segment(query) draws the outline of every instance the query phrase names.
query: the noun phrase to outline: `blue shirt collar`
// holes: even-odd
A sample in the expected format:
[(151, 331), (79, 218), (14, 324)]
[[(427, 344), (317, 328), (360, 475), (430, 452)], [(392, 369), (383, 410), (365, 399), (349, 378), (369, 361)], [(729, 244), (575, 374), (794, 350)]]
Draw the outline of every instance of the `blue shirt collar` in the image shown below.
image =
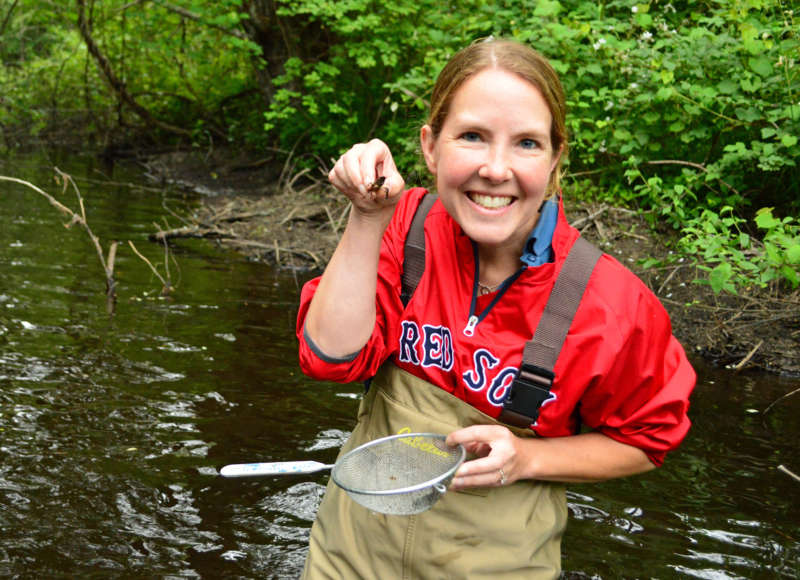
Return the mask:
[(552, 239), (557, 223), (559, 207), (558, 199), (555, 197), (545, 201), (542, 205), (537, 223), (527, 240), (520, 260), (528, 266), (538, 266), (553, 261)]

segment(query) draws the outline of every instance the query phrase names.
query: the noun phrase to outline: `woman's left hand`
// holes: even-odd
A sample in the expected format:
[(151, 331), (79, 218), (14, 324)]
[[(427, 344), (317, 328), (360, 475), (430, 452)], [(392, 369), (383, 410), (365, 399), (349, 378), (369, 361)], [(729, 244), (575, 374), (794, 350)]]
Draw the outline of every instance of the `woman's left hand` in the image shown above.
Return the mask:
[(460, 489), (474, 487), (499, 487), (512, 483), (522, 476), (524, 460), (521, 454), (523, 440), (514, 435), (508, 428), (497, 425), (474, 425), (450, 433), (447, 438), (448, 445), (462, 444), (468, 453), (479, 457), (462, 464), (451, 484), (451, 489)]

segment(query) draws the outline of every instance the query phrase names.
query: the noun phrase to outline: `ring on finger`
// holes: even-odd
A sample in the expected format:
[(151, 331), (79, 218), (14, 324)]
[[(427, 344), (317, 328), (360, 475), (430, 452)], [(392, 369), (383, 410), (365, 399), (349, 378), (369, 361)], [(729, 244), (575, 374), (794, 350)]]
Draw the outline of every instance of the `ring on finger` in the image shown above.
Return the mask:
[(501, 468), (499, 469), (500, 479), (499, 484), (500, 486), (504, 486), (507, 482), (507, 477), (503, 469)]

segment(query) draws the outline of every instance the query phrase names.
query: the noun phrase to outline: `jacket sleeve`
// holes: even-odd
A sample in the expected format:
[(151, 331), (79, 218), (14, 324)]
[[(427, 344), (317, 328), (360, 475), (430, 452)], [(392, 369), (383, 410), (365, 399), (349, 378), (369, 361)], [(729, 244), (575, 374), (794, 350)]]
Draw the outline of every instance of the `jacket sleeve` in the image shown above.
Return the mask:
[(689, 396), (696, 382), (696, 376), (681, 345), (673, 335), (668, 314), (655, 296), (639, 279), (619, 265), (615, 280), (619, 286), (616, 292), (603, 292), (601, 301), (593, 306), (594, 311), (590, 316), (604, 328), (601, 340), (595, 342), (595, 354), (592, 377), (580, 400), (580, 414), (584, 424), (616, 440), (642, 449), (655, 465), (661, 465), (667, 452), (677, 447), (687, 434), (691, 423), (688, 417)]
[(337, 358), (328, 357), (312, 342), (304, 331), (305, 318), (320, 279), (316, 278), (306, 283), (302, 289), (296, 331), (299, 342), (299, 358), (302, 371), (313, 378), (343, 382), (362, 381), (373, 376), (394, 349), (394, 337), (399, 336), (398, 327), (403, 308), (400, 298), (405, 239), (416, 209), (426, 189), (414, 188), (404, 193), (383, 236), (379, 260), (376, 299), (376, 321), (372, 334), (363, 348), (347, 357)]

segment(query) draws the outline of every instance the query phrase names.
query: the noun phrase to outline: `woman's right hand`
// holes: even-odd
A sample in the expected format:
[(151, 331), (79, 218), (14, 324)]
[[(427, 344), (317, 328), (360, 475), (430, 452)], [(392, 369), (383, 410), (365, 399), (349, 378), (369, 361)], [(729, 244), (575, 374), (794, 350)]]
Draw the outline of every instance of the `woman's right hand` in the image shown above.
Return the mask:
[[(334, 167), (329, 173), (330, 183), (350, 199), (355, 209), (365, 214), (381, 213), (388, 208), (394, 208), (406, 186), (404, 180), (397, 170), (389, 148), (385, 143), (376, 138), (366, 143), (356, 144), (338, 159)], [(380, 177), (384, 178), (381, 184)]]
[[(352, 209), (342, 236), (322, 276), (305, 318), (305, 332), (319, 350), (333, 358), (347, 357), (360, 351), (369, 340), (375, 328), (376, 314), (377, 275), (382, 237), (404, 189), (404, 180), (398, 173), (387, 144), (375, 139), (369, 142), (355, 145), (340, 158), (328, 175), (332, 185), (345, 194), (352, 202)], [(378, 189), (370, 192), (370, 187), (380, 176), (385, 179)]]

